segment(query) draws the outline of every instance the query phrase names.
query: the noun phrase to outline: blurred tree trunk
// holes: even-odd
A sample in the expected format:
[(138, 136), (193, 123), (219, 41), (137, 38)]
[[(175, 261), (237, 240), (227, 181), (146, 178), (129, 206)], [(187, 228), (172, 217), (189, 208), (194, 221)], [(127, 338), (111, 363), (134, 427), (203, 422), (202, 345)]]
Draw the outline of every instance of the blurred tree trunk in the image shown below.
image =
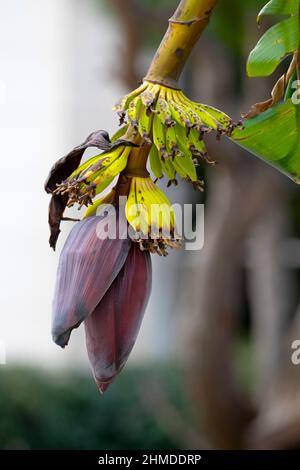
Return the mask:
[(286, 334), (281, 336), (280, 341), (280, 356), (278, 361), (276, 370), (270, 378), (264, 393), (261, 397), (258, 408), (258, 414), (251, 426), (246, 430), (245, 437), (245, 447), (255, 449), (270, 449), (274, 450), (295, 449), (300, 449), (300, 377), (299, 366), (292, 363), (292, 355), (293, 351), (291, 347), (292, 343), (296, 340), (300, 340), (300, 306), (298, 309), (295, 319), (292, 321)]
[[(251, 157), (233, 145), (225, 145), (223, 141), (221, 145), (211, 147), (212, 158), (220, 162), (220, 167), (210, 170), (208, 181), (209, 197), (206, 206), (205, 231), (205, 247), (198, 257), (198, 268), (193, 270), (190, 283), (193, 287), (187, 296), (193, 311), (193, 317), (188, 326), (190, 332), (186, 343), (189, 350), (186, 361), (192, 403), (198, 414), (199, 425), (213, 448), (232, 449), (255, 447), (263, 436), (264, 419), (260, 417), (260, 403), (264, 403), (265, 393), (276, 380), (284, 328), (287, 318), (291, 290), (290, 276), (280, 265), (276, 256), (284, 238), (288, 235), (289, 229), (286, 216), (289, 190), (286, 181), (273, 170)], [(256, 393), (246, 397), (235, 370), (234, 348), (241, 335), (240, 324), (243, 305), (241, 297), (242, 271), (248, 253), (247, 242), (256, 231), (256, 241), (251, 247), (250, 268), (247, 273), (248, 283), (248, 294), (252, 328), (252, 342), (254, 361)], [(230, 76), (230, 65), (224, 59), (221, 51), (211, 43), (206, 43), (206, 57), (214, 57), (214, 61), (201, 67), (201, 73), (206, 72), (205, 80), (201, 82), (203, 94), (211, 96), (210, 102), (218, 96), (218, 107), (230, 110), (230, 102), (238, 106), (239, 97), (232, 86), (234, 82)], [(244, 86), (244, 92), (249, 102), (255, 102), (255, 89), (252, 82), (247, 81)], [(268, 94), (267, 84), (261, 81), (260, 95)], [(222, 68), (222, 82), (220, 82), (218, 72)], [(266, 434), (264, 444), (271, 443)], [(222, 94), (226, 89), (226, 101)], [(203, 90), (203, 82), (208, 86)]]
[(139, 5), (133, 0), (110, 0), (110, 4), (114, 9), (116, 13), (123, 32), (124, 41), (120, 47), (118, 65), (114, 71), (114, 75), (118, 76), (120, 81), (124, 83), (129, 90), (136, 88), (137, 84), (141, 77), (138, 68), (137, 61), (141, 45), (141, 31), (139, 19), (141, 17)]
[[(277, 178), (268, 168), (261, 168), (260, 164), (241, 155), (239, 164), (232, 155), (232, 149), (224, 155), (224, 146), (222, 146), (223, 156), (221, 161), (222, 171), (217, 175), (213, 169), (210, 176), (210, 190), (211, 194), (207, 208), (207, 214), (205, 227), (206, 241), (204, 250), (201, 254), (201, 263), (197, 274), (192, 282), (194, 298), (192, 304), (197, 309), (193, 319), (189, 341), (190, 352), (187, 362), (193, 401), (199, 413), (199, 421), (208, 434), (214, 448), (231, 449), (238, 449), (243, 447), (243, 435), (254, 413), (251, 403), (244, 395), (235, 375), (233, 349), (239, 335), (241, 303), (241, 266), (244, 254), (245, 242), (252, 227), (264, 214), (270, 202), (280, 196)], [(255, 192), (250, 190), (255, 179)]]
[(287, 207), (288, 189), (286, 185), (280, 187), (276, 186), (275, 197), (270, 197), (261, 218), (254, 227), (250, 234), (251, 238), (247, 252), (247, 257), (249, 300), (252, 314), (252, 331), (255, 371), (255, 389), (258, 400), (263, 395), (270, 381), (276, 372), (280, 358), (280, 346), (285, 328), (288, 320), (287, 315), (292, 307), (291, 302), (294, 296), (294, 286), (293, 277), (290, 271), (281, 264), (282, 241), (288, 238), (290, 231), (290, 223), (288, 219)]

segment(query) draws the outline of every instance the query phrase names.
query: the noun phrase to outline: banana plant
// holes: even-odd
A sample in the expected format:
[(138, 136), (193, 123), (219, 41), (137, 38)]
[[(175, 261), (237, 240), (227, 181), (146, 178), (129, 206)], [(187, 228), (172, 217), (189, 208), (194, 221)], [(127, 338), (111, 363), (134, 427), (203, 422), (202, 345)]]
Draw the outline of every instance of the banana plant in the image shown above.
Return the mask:
[[(64, 216), (65, 208), (75, 205), (88, 207), (82, 219), (74, 226), (61, 253), (53, 305), (52, 335), (55, 342), (63, 348), (67, 345), (73, 329), (84, 323), (88, 353), (97, 385), (103, 394), (124, 366), (136, 339), (151, 289), (151, 253), (165, 256), (170, 248), (180, 247), (182, 241), (176, 231), (175, 215), (167, 196), (156, 185), (157, 179), (166, 178), (168, 184), (178, 185), (179, 179), (186, 180), (198, 190), (203, 191), (203, 184), (196, 167), (202, 162), (213, 165), (205, 147), (205, 135), (211, 132), (219, 139), (223, 135), (284, 171), (297, 182), (300, 182), (299, 145), (299, 108), (293, 104), (291, 96), (293, 78), (299, 76), (299, 0), (271, 0), (260, 13), (259, 20), (265, 15), (275, 14), (286, 17), (265, 34), (249, 57), (248, 72), (251, 76), (267, 75), (273, 72), (286, 55), (291, 55), (291, 62), (288, 70), (276, 85), (268, 102), (255, 105), (243, 123), (234, 121), (225, 113), (208, 105), (191, 101), (179, 87), (179, 78), (192, 50), (208, 24), (218, 0), (181, 0), (169, 23), (167, 31), (145, 77), (137, 88), (121, 99), (114, 108), (120, 118), (120, 128), (112, 138), (104, 130), (93, 132), (88, 138), (54, 165), (46, 181), (45, 190), (52, 195), (49, 209), (50, 245), (55, 248), (62, 220), (71, 220)], [(82, 163), (83, 153), (90, 147), (98, 149), (97, 155)], [(107, 195), (102, 194), (114, 180), (116, 184)], [(110, 231), (113, 219), (117, 223), (112, 236)], [(152, 174), (147, 170), (148, 161)]]

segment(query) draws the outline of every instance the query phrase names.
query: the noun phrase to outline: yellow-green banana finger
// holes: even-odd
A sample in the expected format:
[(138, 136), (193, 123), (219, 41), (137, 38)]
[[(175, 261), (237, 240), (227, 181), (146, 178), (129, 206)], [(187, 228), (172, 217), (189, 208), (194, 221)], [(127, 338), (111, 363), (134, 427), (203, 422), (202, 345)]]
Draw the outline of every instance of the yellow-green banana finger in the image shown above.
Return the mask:
[(153, 116), (150, 110), (143, 105), (141, 111), (139, 119), (138, 126), (139, 133), (144, 140), (148, 143), (152, 143), (150, 136), (151, 136), (151, 132), (152, 126)]
[(159, 154), (156, 146), (154, 145), (152, 145), (151, 150), (149, 156), (150, 163), (151, 169), (153, 173), (156, 178), (161, 178), (163, 177), (162, 166)]

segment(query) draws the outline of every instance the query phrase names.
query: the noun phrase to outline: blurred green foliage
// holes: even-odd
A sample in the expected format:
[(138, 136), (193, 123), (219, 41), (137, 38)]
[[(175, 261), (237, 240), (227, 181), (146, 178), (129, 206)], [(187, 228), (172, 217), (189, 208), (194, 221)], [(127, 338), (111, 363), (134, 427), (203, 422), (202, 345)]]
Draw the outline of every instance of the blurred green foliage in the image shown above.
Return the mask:
[[(220, 0), (212, 16), (207, 34), (211, 34), (219, 38), (226, 47), (236, 54), (241, 54), (244, 49), (244, 30), (245, 20), (253, 22), (254, 29), (257, 15), (261, 9), (267, 2), (267, 0)], [(148, 20), (143, 25), (143, 34), (147, 44), (151, 38), (156, 43), (158, 33), (162, 34), (161, 26), (165, 23), (164, 29), (166, 29), (167, 21), (179, 4), (179, 0), (137, 0), (132, 4), (140, 7), (135, 13), (144, 13), (145, 18), (149, 18), (147, 11), (158, 18), (161, 17), (161, 25), (156, 21), (151, 24)], [(108, 0), (98, 0), (101, 6), (107, 8), (111, 9), (112, 6)]]
[(236, 54), (242, 55), (245, 50), (245, 30), (244, 30), (246, 22), (252, 21), (255, 29), (256, 18), (258, 13), (267, 0), (220, 0), (212, 16), (209, 28), (210, 32), (219, 38), (223, 45)]
[(162, 427), (144, 401), (148, 395), (143, 399), (143, 387), (149, 391), (151, 384), (159, 385), (168, 399), (183, 414), (188, 413), (187, 404), (179, 384), (179, 375), (171, 366), (147, 369), (129, 368), (121, 375), (104, 396), (100, 396), (92, 377), (79, 372), (67, 373), (47, 373), (31, 369), (1, 367), (0, 398), (1, 415), (0, 424), (0, 449), (105, 449), (109, 450), (118, 449), (179, 449), (180, 445), (167, 429)]

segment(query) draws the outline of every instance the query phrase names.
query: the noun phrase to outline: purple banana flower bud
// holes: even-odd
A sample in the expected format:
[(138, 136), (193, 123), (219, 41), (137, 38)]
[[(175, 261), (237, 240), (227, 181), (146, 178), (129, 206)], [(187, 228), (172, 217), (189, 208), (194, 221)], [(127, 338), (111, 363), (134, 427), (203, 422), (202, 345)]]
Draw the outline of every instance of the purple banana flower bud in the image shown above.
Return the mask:
[(116, 222), (116, 210), (106, 211), (103, 216), (93, 216), (78, 222), (71, 231), (60, 256), (53, 306), (53, 317), (52, 330), (53, 340), (63, 348), (67, 345), (72, 330), (80, 325), (82, 321), (92, 314), (124, 265), (130, 249), (131, 241), (126, 237), (127, 231), (127, 225), (125, 221), (118, 225), (115, 239), (111, 239), (108, 228), (111, 224)]
[(94, 311), (85, 321), (86, 342), (88, 354), (93, 370), (96, 381), (101, 393), (105, 391), (125, 364), (137, 337), (151, 290), (151, 259), (148, 252), (142, 252), (137, 244), (132, 243), (126, 262), (116, 278)]

